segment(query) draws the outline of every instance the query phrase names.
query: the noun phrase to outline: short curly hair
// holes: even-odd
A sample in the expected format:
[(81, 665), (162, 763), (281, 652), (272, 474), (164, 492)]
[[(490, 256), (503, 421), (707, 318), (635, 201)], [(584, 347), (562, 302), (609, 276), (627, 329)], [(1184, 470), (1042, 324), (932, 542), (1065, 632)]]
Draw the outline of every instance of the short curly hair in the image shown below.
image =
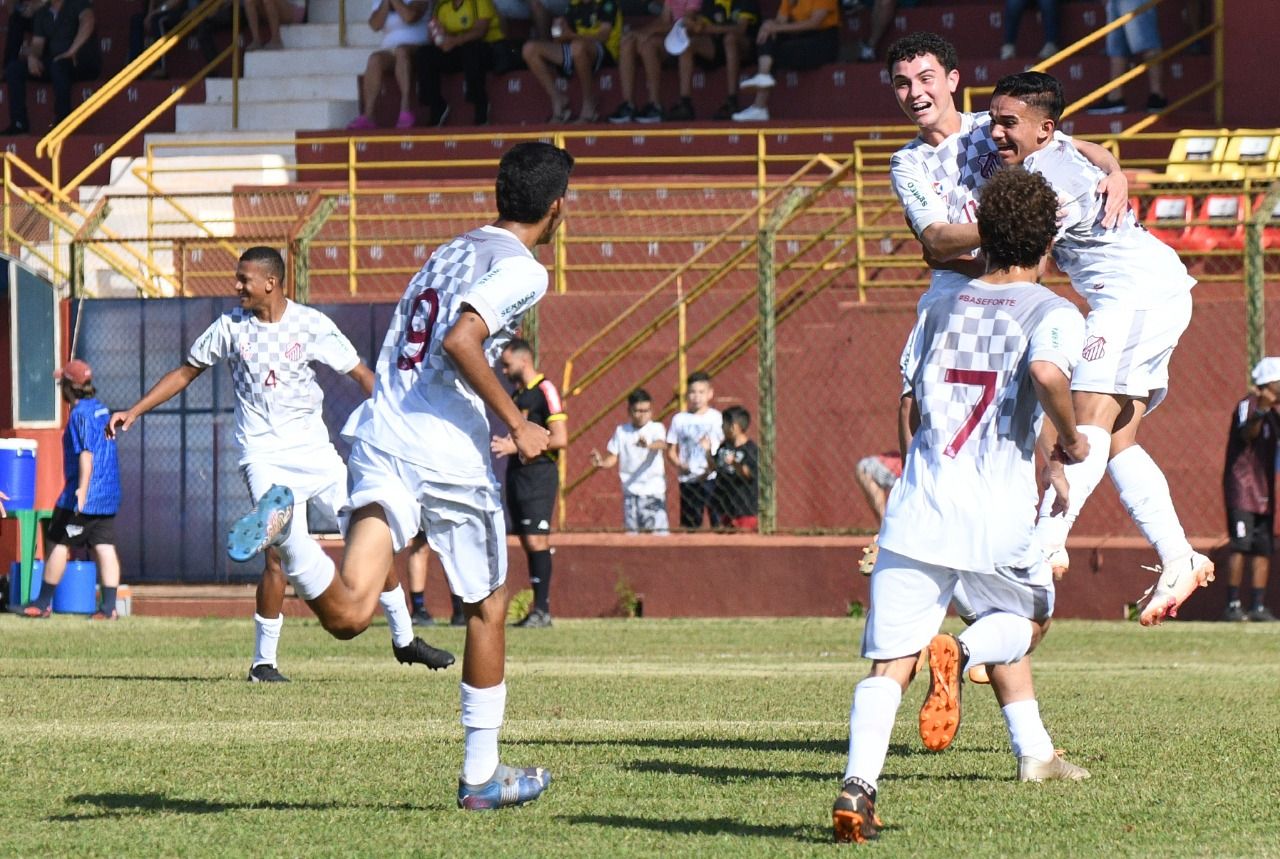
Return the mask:
[(948, 73), (958, 67), (958, 54), (953, 44), (932, 32), (917, 32), (895, 40), (889, 47), (886, 54), (886, 67), (891, 75), (896, 63), (906, 61), (928, 54), (933, 55)]
[(565, 195), (574, 158), (565, 150), (544, 142), (529, 141), (515, 145), (504, 154), (500, 162), (496, 183), (496, 199), (499, 218), (505, 221), (526, 224), (536, 224), (545, 217), (556, 200)]
[(1010, 167), (996, 172), (983, 188), (977, 214), (981, 248), (990, 268), (998, 270), (1013, 267), (1034, 268), (1048, 251), (1057, 230), (1058, 197), (1048, 182), (1042, 175), (1029, 172), (1020, 167)]

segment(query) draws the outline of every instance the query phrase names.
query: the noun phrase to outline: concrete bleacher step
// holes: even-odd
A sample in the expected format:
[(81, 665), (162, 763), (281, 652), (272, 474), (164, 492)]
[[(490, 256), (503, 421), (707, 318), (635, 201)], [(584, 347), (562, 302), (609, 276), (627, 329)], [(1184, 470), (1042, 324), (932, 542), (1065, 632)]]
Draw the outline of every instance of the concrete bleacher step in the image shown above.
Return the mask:
[(296, 136), (292, 130), (282, 131), (277, 127), (269, 131), (257, 130), (169, 133), (152, 133), (145, 136), (146, 145), (153, 145), (153, 151), (159, 158), (186, 157), (220, 158), (226, 156), (234, 157), (245, 154), (278, 157), (283, 164), (292, 165), (296, 157)]
[[(241, 102), (237, 127), (242, 131), (276, 131), (283, 125), (299, 130), (310, 129), (318, 130), (342, 128), (358, 114), (358, 101), (353, 98), (304, 101), (283, 101)], [(215, 104), (179, 105), (176, 119), (176, 131), (181, 132), (215, 132), (232, 128), (232, 106), (229, 102)]]
[[(283, 101), (296, 102), (319, 99), (344, 99), (355, 98), (358, 94), (358, 81), (354, 76), (345, 75), (314, 75), (291, 78), (247, 78), (240, 81), (239, 96), (241, 103), (254, 102)], [(206, 80), (206, 104), (232, 103), (232, 81), (228, 78)]]
[[(339, 20), (340, 0), (310, 0), (307, 19), (308, 23), (331, 23), (336, 24)], [(345, 18), (348, 23), (356, 23), (363, 24), (367, 22), (371, 13), (371, 4), (362, 0), (345, 0)]]
[[(322, 48), (327, 49), (340, 45), (338, 24), (309, 23), (300, 25), (282, 26), (282, 40), (287, 48)], [(371, 50), (381, 46), (382, 34), (372, 31), (365, 21), (346, 26), (346, 47), (363, 47)]]
[(247, 53), (244, 59), (244, 77), (249, 78), (275, 78), (302, 77), (316, 74), (327, 75), (348, 74), (354, 76), (364, 73), (370, 51), (367, 47), (339, 47), (335, 45), (322, 51), (311, 48), (285, 48), (281, 50), (260, 50)]

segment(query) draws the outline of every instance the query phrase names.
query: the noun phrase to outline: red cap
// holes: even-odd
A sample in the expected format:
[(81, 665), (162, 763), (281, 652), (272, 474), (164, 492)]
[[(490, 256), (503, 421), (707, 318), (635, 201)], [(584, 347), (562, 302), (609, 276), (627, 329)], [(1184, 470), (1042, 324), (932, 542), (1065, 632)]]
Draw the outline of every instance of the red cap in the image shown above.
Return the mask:
[(92, 369), (88, 363), (79, 359), (73, 359), (54, 373), (55, 379), (68, 381), (76, 385), (84, 385), (92, 380)]

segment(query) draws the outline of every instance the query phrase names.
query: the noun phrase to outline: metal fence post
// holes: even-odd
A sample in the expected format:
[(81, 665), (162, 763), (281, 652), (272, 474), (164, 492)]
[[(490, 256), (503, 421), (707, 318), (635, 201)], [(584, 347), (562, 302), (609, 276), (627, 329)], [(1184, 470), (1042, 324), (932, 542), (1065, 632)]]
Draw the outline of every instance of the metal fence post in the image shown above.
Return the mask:
[(1265, 337), (1265, 275), (1262, 242), (1263, 231), (1280, 199), (1280, 180), (1274, 181), (1256, 211), (1252, 213), (1246, 226), (1245, 260), (1244, 258), (1246, 322), (1248, 361), (1246, 373), (1266, 354)]

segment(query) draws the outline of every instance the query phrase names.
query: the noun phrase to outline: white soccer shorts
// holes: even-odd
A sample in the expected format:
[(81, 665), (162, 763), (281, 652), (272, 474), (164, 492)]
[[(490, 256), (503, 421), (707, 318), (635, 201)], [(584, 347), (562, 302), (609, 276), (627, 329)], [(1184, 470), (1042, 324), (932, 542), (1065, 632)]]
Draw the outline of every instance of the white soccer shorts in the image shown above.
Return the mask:
[(1071, 386), (1072, 391), (1120, 394), (1135, 398), (1150, 397), (1146, 412), (1154, 411), (1167, 394), (1170, 358), (1181, 336), (1188, 326), (1192, 315), (1192, 299), (1188, 293), (1161, 307), (1141, 310), (1105, 305), (1091, 311), (1086, 320), (1085, 342), (1081, 358), (1072, 375)]
[(464, 486), (439, 483), (431, 479), (432, 473), (357, 439), (348, 460), (354, 482), (348, 503), (341, 516), (344, 533), (352, 511), (375, 504), (383, 509), (390, 527), (394, 550), (398, 552), (420, 531), (425, 533), (429, 546), (439, 556), (452, 592), (466, 603), (480, 602), (505, 582), (507, 568), (506, 535), (500, 495), (496, 486)]
[(294, 521), (305, 524), (307, 520), (307, 501), (313, 499), (319, 508), (318, 513), (324, 519), (333, 520), (344, 506), (347, 496), (347, 467), (331, 444), (324, 448), (310, 448), (305, 456), (299, 456), (286, 460), (279, 458), (268, 461), (253, 461), (240, 463), (241, 472), (254, 503), (273, 485), (287, 486), (293, 492), (295, 500)]
[(870, 605), (862, 645), (864, 658), (885, 660), (914, 655), (926, 647), (941, 625), (956, 584), (962, 582), (970, 604), (977, 617), (997, 612), (1006, 612), (1039, 621), (1049, 618), (1053, 612), (1054, 590), (1050, 568), (1043, 564), (1030, 571), (1007, 570), (997, 573), (978, 573), (955, 570), (914, 560), (881, 547), (870, 583)]

